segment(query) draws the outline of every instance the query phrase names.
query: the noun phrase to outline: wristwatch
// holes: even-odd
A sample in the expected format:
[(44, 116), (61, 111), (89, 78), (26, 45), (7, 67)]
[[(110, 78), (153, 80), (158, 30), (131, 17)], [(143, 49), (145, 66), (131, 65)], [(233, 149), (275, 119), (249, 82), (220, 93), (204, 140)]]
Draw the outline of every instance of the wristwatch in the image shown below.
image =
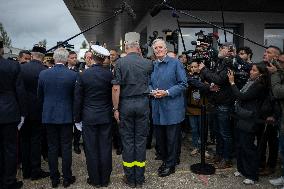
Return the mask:
[(114, 106), (112, 110), (113, 112), (118, 111), (118, 108), (114, 108)]

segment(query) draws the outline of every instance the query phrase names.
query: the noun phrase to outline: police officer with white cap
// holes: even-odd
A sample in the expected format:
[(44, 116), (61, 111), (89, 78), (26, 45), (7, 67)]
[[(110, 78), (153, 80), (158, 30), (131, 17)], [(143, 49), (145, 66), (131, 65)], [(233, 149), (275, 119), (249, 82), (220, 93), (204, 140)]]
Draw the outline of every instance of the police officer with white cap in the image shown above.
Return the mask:
[(112, 140), (111, 136), (112, 106), (111, 94), (112, 88), (111, 79), (112, 81), (112, 72), (107, 68), (103, 66), (104, 59), (111, 54), (103, 46), (93, 45), (91, 47), (93, 54), (93, 58), (95, 62), (91, 67), (83, 72), (78, 79), (75, 86), (75, 95), (74, 112), (75, 124), (81, 127), (76, 123), (82, 122), (82, 134), (85, 147), (85, 151), (87, 167), (89, 177), (87, 180), (88, 184), (97, 187), (107, 187), (110, 181), (110, 176), (112, 169)]
[(148, 89), (150, 75), (152, 71), (152, 61), (145, 59), (141, 56), (141, 50), (139, 45), (140, 35), (135, 32), (130, 32), (125, 34), (125, 51), (127, 52), (127, 56), (117, 60), (117, 63), (115, 67), (115, 75), (112, 82), (113, 86), (113, 109), (115, 118), (120, 124), (119, 128), (123, 147), (122, 156), (125, 176), (123, 180), (129, 187), (141, 187), (145, 181), (144, 171), (145, 172), (146, 147), (148, 131), (149, 111), (149, 87)]

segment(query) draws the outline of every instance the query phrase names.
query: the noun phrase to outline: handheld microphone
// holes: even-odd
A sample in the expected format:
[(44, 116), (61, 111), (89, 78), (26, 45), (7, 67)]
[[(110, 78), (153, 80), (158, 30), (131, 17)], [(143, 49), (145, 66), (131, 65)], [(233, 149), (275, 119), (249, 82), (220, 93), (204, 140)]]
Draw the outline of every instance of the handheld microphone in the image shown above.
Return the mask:
[(136, 15), (134, 11), (131, 7), (130, 5), (129, 5), (124, 1), (122, 5), (122, 10), (125, 10), (129, 16), (130, 16), (134, 19), (136, 19)]

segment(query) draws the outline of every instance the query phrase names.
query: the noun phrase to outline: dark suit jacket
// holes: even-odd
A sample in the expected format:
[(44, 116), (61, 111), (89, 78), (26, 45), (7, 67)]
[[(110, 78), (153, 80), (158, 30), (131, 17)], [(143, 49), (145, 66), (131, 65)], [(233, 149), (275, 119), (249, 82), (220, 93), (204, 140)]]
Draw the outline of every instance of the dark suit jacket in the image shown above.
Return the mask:
[(20, 116), (25, 116), (25, 91), (20, 71), (20, 65), (16, 62), (13, 61), (0, 58), (0, 124), (6, 123), (10, 123), (19, 122), (20, 120)]
[(77, 74), (76, 72), (70, 70), (62, 64), (56, 64), (55, 66), (49, 69), (42, 71), (39, 76), (38, 89), (38, 96), (43, 102), (42, 123), (47, 124), (68, 124), (73, 123), (73, 98), (74, 90)]
[(110, 123), (111, 122), (112, 108), (112, 86), (111, 82), (112, 78), (112, 72), (107, 68), (105, 68), (98, 64), (95, 64), (90, 68), (86, 70), (81, 74), (76, 83), (75, 91), (75, 95), (74, 112), (75, 122), (83, 121), (83, 125), (90, 125)]
[(27, 119), (32, 120), (40, 120), (41, 122), (42, 110), (42, 104), (39, 100), (37, 96), (38, 78), (41, 71), (46, 69), (46, 67), (40, 61), (36, 60), (33, 60), (29, 62), (21, 65), (21, 72), (23, 79), (23, 80), (27, 95), (26, 94), (27, 114)]

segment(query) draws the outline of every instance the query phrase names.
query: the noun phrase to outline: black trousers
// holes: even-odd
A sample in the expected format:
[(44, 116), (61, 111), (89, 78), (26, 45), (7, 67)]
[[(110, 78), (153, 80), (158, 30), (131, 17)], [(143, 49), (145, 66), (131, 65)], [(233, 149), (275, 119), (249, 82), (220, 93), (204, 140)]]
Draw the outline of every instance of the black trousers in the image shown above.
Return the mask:
[(78, 130), (74, 124), (73, 126), (74, 130), (73, 137), (73, 146), (79, 146), (79, 144), (81, 136), (81, 131)]
[(139, 97), (135, 98), (122, 99), (120, 102), (120, 132), (123, 146), (123, 150), (122, 154), (123, 162), (124, 172), (128, 180), (128, 182), (142, 184), (145, 180), (144, 172), (145, 172), (146, 149), (147, 137), (148, 133), (149, 115), (149, 101), (148, 97)]
[(259, 158), (259, 155), (257, 147), (254, 143), (256, 135), (255, 133), (246, 132), (239, 129), (235, 129), (235, 135), (236, 143), (235, 141), (236, 146), (237, 162), (237, 168), (240, 173), (247, 178), (256, 181), (258, 180)]
[(71, 167), (72, 163), (72, 130), (73, 132), (72, 124), (45, 124), (46, 129), (47, 133), (48, 151), (48, 160), (51, 180), (57, 180), (61, 177), (60, 176), (58, 169), (58, 156), (60, 147), (61, 147), (62, 159), (62, 168), (63, 176), (64, 180), (68, 180), (71, 179), (72, 175)]
[(7, 188), (15, 182), (16, 182), (17, 161), (17, 127), (18, 123), (8, 123), (6, 124), (0, 124), (0, 186), (3, 186), (3, 188)]
[(179, 145), (179, 140), (180, 124), (175, 124), (173, 125), (155, 125), (157, 134), (156, 135), (157, 139), (156, 140), (159, 144), (161, 154), (163, 162), (166, 164), (166, 167), (175, 167), (176, 163), (176, 161)]
[(115, 149), (122, 149), (122, 146), (121, 137), (119, 133), (119, 127), (117, 123), (117, 122), (113, 116), (112, 121), (112, 131), (113, 145)]
[(89, 125), (84, 125), (82, 131), (83, 139), (85, 147), (86, 159), (88, 174), (91, 181), (97, 185), (103, 185), (109, 182), (112, 169), (112, 147), (111, 126), (112, 128), (111, 122), (107, 124)]
[(23, 176), (25, 177), (36, 176), (40, 173), (41, 169), (41, 130), (42, 124), (41, 126), (41, 121), (34, 121), (26, 119), (20, 131), (21, 135), (22, 156), (22, 164)]
[(41, 154), (44, 159), (47, 159), (48, 157), (48, 151), (47, 136), (46, 127), (42, 126), (41, 129)]
[[(275, 169), (276, 165), (277, 165), (278, 151), (279, 146), (278, 131), (279, 130), (278, 125), (274, 124), (276, 125), (267, 125), (266, 130), (266, 131), (267, 132), (263, 133), (264, 128), (258, 135), (259, 146), (260, 152), (260, 167), (263, 168), (267, 167), (270, 168)], [(269, 149), (268, 158), (267, 158), (266, 154), (267, 150), (267, 145)]]

